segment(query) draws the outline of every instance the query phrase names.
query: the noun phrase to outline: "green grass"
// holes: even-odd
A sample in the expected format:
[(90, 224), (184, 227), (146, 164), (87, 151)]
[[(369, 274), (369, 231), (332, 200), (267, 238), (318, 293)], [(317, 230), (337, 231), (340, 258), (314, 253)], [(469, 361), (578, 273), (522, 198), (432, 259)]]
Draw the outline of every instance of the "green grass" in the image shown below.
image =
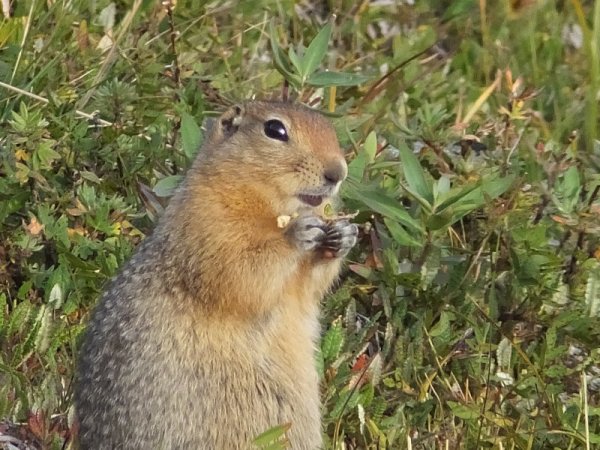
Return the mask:
[(361, 242), (351, 255), (340, 286), (323, 304), (323, 339), (320, 356), (324, 426), (328, 448), (412, 449), (451, 448), (540, 449), (600, 448), (600, 162), (598, 91), (600, 84), (600, 0), (489, 2), (482, 0), (399, 2), (308, 1), (210, 2), (200, 6), (181, 0), (170, 10), (150, 0), (127, 2), (17, 1), (12, 16), (0, 21), (0, 419), (0, 433), (36, 439), (39, 448), (60, 449), (72, 426), (72, 380), (77, 339), (103, 286), (149, 231), (199, 146), (202, 122), (238, 99), (287, 97), (313, 103), (332, 117), (351, 169), (342, 192), (345, 211), (360, 210)]

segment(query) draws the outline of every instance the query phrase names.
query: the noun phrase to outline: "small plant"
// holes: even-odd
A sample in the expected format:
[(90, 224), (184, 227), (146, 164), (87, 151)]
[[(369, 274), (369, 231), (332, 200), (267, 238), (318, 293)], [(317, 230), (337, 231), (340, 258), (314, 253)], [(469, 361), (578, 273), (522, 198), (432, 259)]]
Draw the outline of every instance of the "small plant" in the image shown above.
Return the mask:
[(276, 40), (277, 32), (273, 21), (270, 22), (270, 35), (274, 66), (295, 89), (299, 91), (305, 86), (320, 87), (343, 86), (353, 86), (363, 84), (370, 78), (360, 74), (324, 70), (318, 70), (326, 54), (331, 38), (333, 24), (335, 17), (334, 15), (317, 34), (306, 48), (300, 43), (296, 48), (290, 46), (286, 55), (284, 51)]

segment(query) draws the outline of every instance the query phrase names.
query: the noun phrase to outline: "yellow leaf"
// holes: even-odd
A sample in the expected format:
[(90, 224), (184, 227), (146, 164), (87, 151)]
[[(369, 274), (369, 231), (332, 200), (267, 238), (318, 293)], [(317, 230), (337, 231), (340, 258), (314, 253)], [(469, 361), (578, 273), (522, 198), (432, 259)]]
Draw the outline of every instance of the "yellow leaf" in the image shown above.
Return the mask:
[(30, 157), (30, 156), (27, 151), (21, 148), (18, 148), (15, 153), (15, 157), (17, 160), (18, 161), (28, 161)]
[(44, 227), (42, 224), (40, 224), (35, 216), (33, 216), (29, 224), (25, 226), (26, 230), (32, 235), (35, 236), (39, 235), (42, 231)]

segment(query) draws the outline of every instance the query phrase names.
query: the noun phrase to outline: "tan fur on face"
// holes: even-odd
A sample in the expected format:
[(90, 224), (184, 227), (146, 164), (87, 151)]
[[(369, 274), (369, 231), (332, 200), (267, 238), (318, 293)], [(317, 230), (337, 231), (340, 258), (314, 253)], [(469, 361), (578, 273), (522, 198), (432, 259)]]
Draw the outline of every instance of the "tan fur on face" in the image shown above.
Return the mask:
[[(337, 167), (345, 176), (346, 166), (333, 129), (326, 119), (305, 107), (279, 103), (253, 102), (229, 110), (219, 119), (184, 182), (152, 236), (146, 239), (106, 292), (93, 316), (82, 349), (76, 403), (81, 423), (82, 448), (106, 449), (110, 448), (247, 449), (251, 438), (275, 425), (291, 422), (290, 442), (292, 450), (315, 449), (321, 445), (319, 393), (314, 351), (319, 334), (319, 302), (339, 273), (340, 259), (323, 259), (314, 252), (300, 251), (277, 225), (277, 216), (296, 213), (307, 214), (319, 210), (302, 203), (297, 195), (323, 193), (334, 195), (338, 186), (326, 186), (324, 171)], [(285, 124), (290, 139), (285, 143), (265, 136), (264, 121), (278, 119)]]

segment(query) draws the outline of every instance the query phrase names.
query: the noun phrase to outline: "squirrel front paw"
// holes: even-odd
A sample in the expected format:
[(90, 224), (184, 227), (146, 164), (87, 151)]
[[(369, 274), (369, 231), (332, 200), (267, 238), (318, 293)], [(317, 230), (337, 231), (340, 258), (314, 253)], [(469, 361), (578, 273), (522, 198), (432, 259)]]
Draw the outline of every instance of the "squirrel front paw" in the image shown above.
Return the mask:
[(322, 251), (324, 257), (331, 258), (341, 258), (347, 255), (350, 250), (357, 242), (358, 227), (347, 220), (340, 220), (331, 222), (327, 222), (316, 216), (309, 216), (298, 217), (291, 225), (287, 232), (290, 237), (297, 247), (305, 251)]
[(297, 218), (291, 223), (287, 233), (292, 242), (300, 249), (306, 251), (310, 251), (315, 249), (320, 246), (326, 237), (328, 228), (327, 223), (318, 217), (316, 216), (308, 215)]
[(325, 256), (341, 258), (346, 256), (357, 241), (358, 228), (355, 224), (351, 223), (347, 220), (343, 219), (328, 224), (328, 226), (325, 238), (321, 244), (321, 248), (325, 251)]

